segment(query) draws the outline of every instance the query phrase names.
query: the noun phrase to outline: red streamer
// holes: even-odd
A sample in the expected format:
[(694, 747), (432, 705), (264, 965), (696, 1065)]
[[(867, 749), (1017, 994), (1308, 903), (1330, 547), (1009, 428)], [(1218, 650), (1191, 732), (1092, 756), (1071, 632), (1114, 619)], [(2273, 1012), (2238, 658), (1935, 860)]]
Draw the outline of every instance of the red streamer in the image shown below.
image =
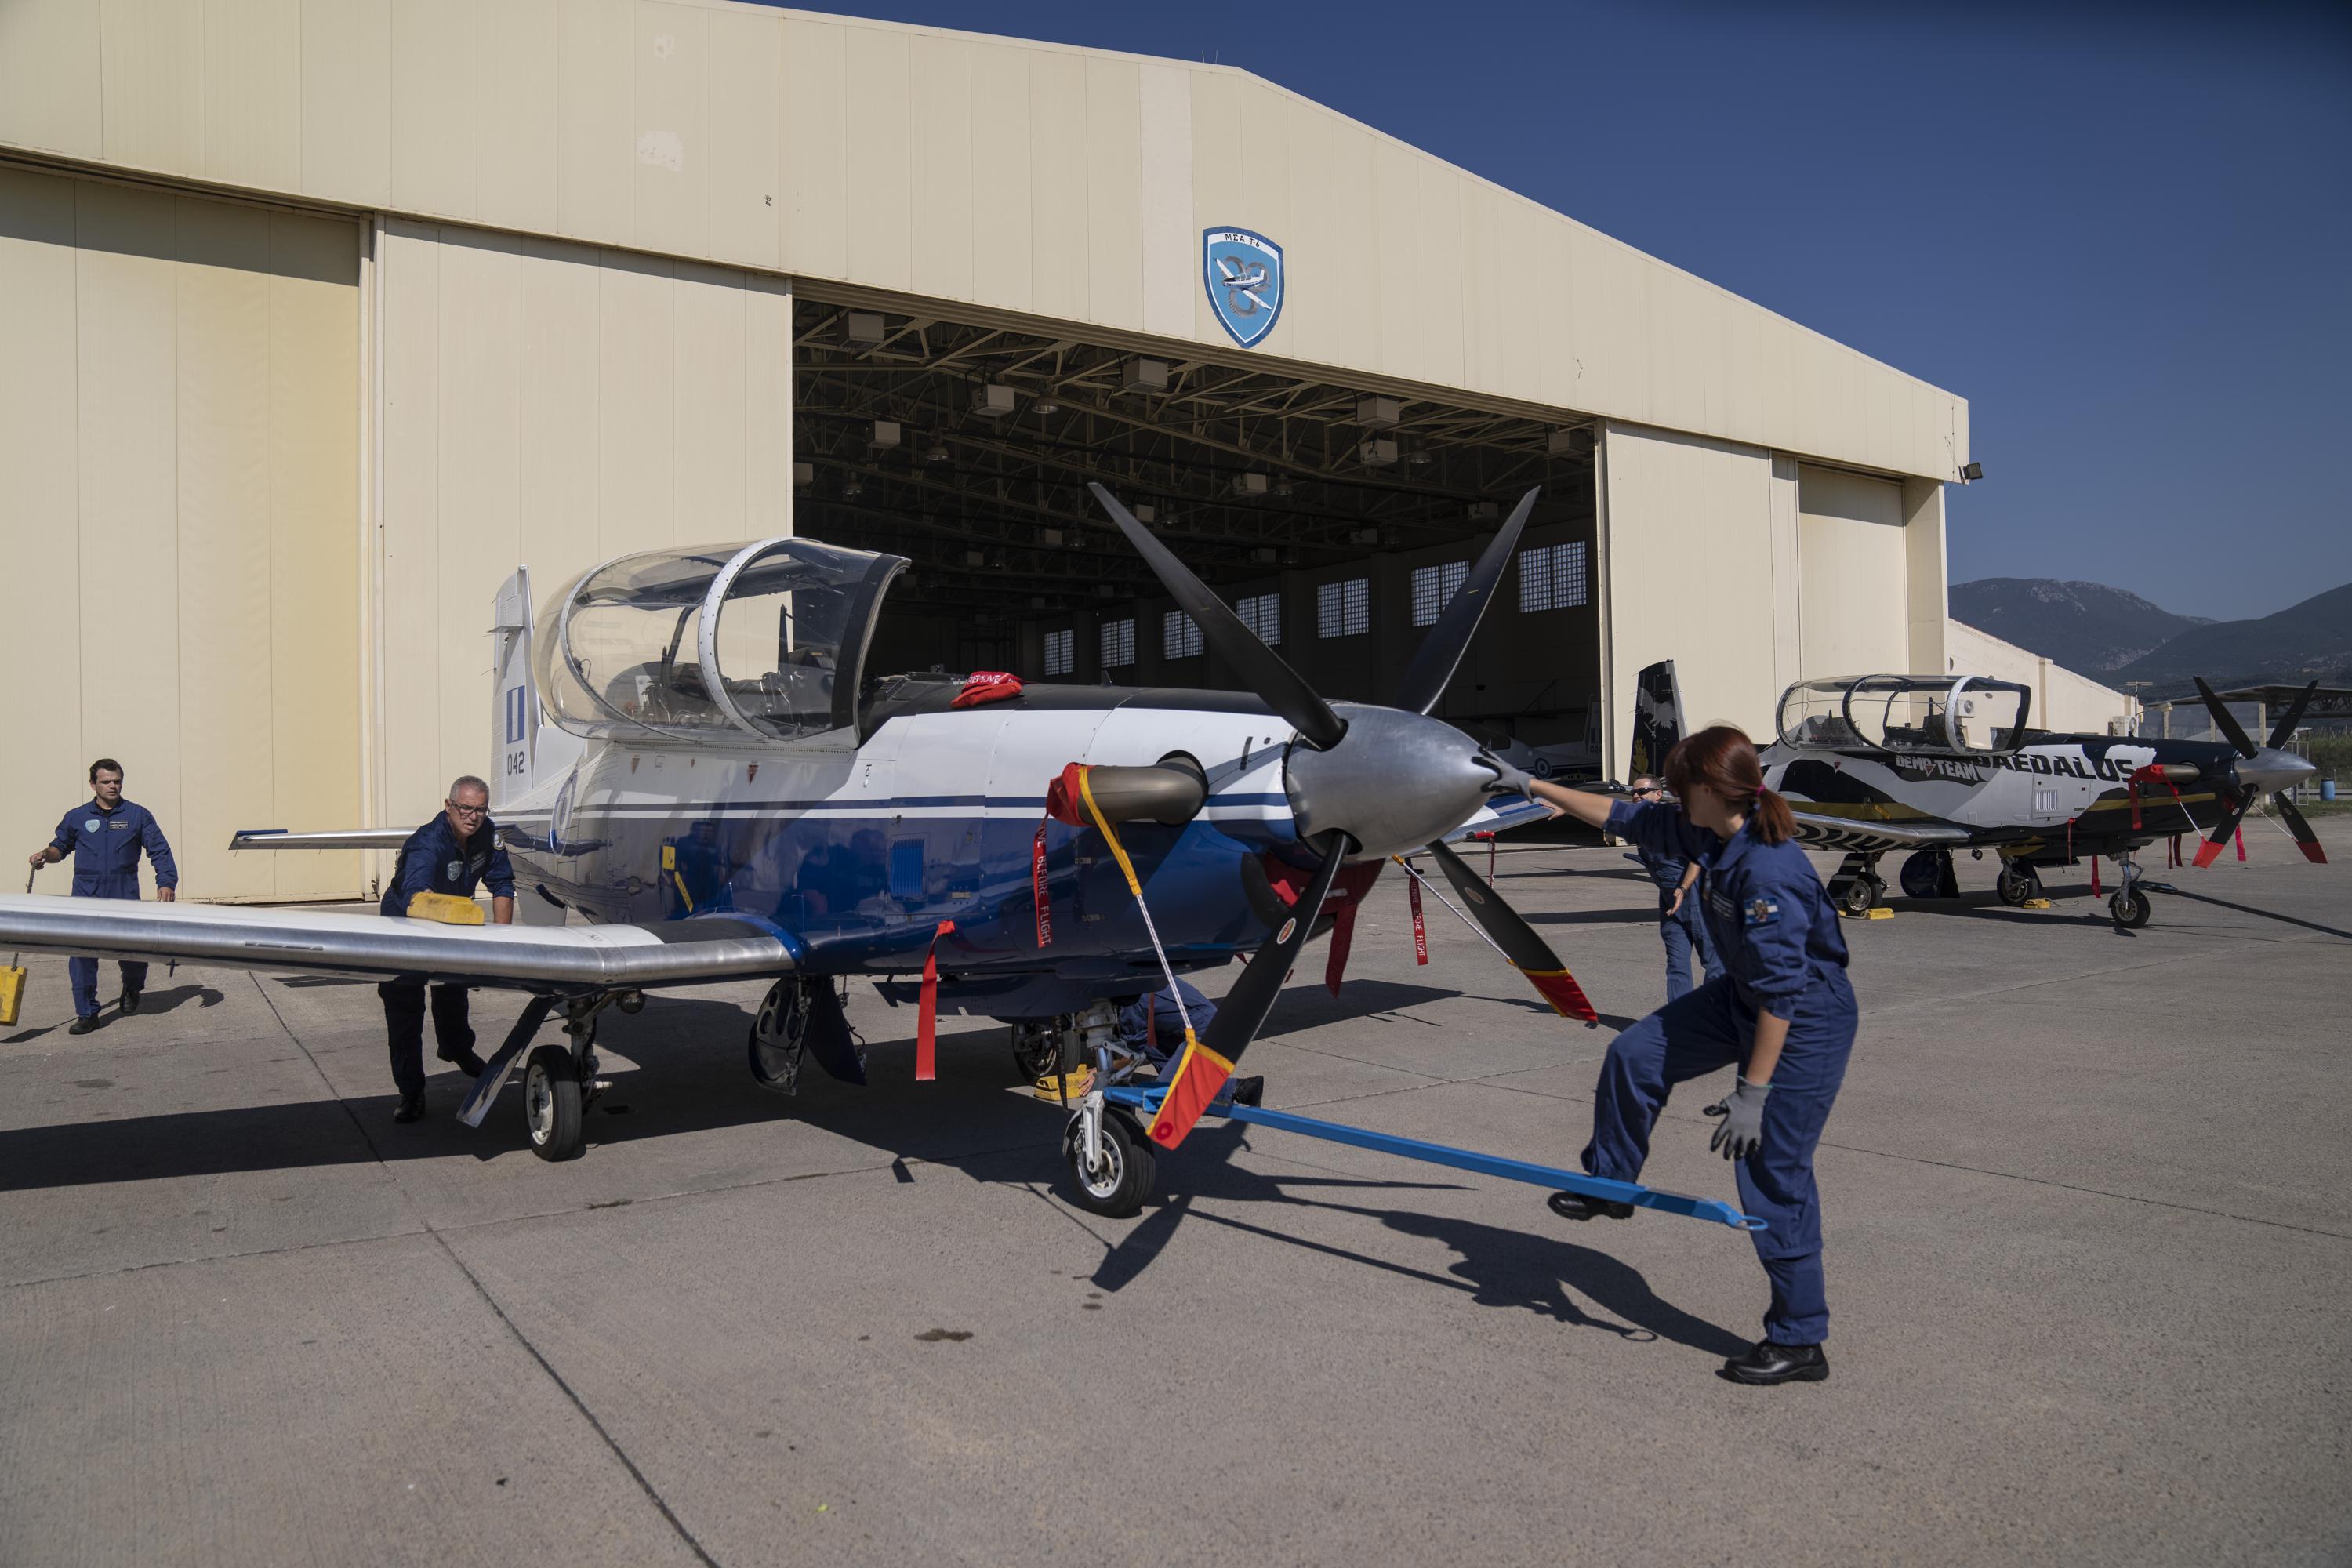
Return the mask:
[(939, 973), (936, 958), (936, 950), (940, 940), (956, 930), (955, 921), (944, 919), (938, 923), (932, 942), (927, 952), (920, 987), (915, 1077), (918, 1081), (933, 1081), (936, 1077), (936, 1032), (935, 1026)]
[(1425, 966), (1429, 963), (1427, 940), (1418, 877), (1409, 876), (1407, 883), (1412, 921), (1413, 942), (1417, 964)]

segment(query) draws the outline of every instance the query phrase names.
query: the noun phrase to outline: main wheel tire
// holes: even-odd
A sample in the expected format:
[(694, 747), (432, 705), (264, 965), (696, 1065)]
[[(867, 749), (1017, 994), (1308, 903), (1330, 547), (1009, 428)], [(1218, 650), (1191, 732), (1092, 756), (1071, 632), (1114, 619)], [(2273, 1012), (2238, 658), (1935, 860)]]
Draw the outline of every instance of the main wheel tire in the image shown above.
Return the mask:
[(1101, 1165), (1092, 1169), (1087, 1167), (1080, 1118), (1073, 1115), (1065, 1133), (1065, 1155), (1070, 1168), (1075, 1198), (1081, 1207), (1107, 1218), (1128, 1218), (1139, 1213), (1156, 1184), (1156, 1151), (1138, 1124), (1122, 1112), (1106, 1110), (1102, 1119)]
[(2119, 892), (2110, 899), (2111, 917), (2120, 930), (2136, 930), (2147, 924), (2150, 917), (2151, 908), (2147, 894), (2136, 889)]
[(534, 1153), (545, 1161), (564, 1161), (577, 1156), (584, 1148), (583, 1089), (569, 1047), (552, 1043), (537, 1047), (528, 1058), (524, 1084), (524, 1111)]
[(2019, 873), (2005, 865), (1996, 880), (1996, 894), (2003, 903), (2013, 907), (2021, 905), (2033, 896), (2035, 879), (2031, 872)]
[(1026, 1022), (1015, 1022), (1012, 1026), (1012, 1053), (1017, 1068), (1025, 1081), (1034, 1082), (1060, 1068), (1059, 1030), (1050, 1022), (1043, 1026)]
[(1915, 852), (1905, 860), (1898, 879), (1906, 896), (1917, 900), (1927, 900), (1940, 897), (1945, 880), (1950, 874), (1948, 851), (1929, 849)]
[(1840, 908), (1847, 914), (1857, 917), (1863, 916), (1875, 905), (1881, 886), (1872, 879), (1856, 876), (1837, 895)]
[(771, 1091), (787, 1096), (796, 1093), (797, 1079), (804, 1057), (809, 1007), (807, 988), (797, 982), (782, 982), (771, 988), (750, 1029), (747, 1040), (748, 1067), (756, 1083)]

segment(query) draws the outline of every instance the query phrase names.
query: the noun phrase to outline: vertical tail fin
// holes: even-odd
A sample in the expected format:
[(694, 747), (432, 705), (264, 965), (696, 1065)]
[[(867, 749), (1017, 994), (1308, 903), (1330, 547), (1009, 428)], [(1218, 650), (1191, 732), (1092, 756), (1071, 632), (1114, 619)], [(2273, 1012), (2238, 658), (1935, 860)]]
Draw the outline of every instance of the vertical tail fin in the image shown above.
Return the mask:
[(528, 567), (520, 567), (501, 585), (493, 603), (493, 669), (496, 701), (493, 712), (491, 805), (494, 812), (530, 791), (534, 784), (540, 709), (531, 654), (531, 596)]
[(1663, 768), (1667, 752), (1682, 739), (1685, 731), (1681, 701), (1673, 660), (1665, 660), (1643, 668), (1636, 677), (1636, 702), (1633, 723), (1627, 783), (1644, 773), (1656, 773)]

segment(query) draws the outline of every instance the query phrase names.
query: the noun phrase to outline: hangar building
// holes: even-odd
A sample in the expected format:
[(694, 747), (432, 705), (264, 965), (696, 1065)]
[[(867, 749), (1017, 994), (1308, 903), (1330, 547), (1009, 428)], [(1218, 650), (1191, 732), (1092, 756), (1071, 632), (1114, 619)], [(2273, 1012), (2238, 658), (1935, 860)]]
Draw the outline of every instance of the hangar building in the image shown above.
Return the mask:
[(798, 533), (913, 558), (869, 668), (1012, 668), (1037, 679), (1198, 685), (1225, 682), (1082, 489), (1107, 481), (1328, 695), (1379, 699), (1403, 668), (1434, 605), (1525, 487), (1543, 487), (1524, 555), (1443, 711), (1473, 727), (1623, 753), (1635, 669), (1671, 655), (1694, 712), (1765, 726), (1780, 687), (1804, 674), (1946, 668), (1944, 487), (1969, 460), (1965, 402), (1284, 89), (1236, 69), (701, 0), (194, 0), (147, 6), (10, 0), (0, 17), (0, 530), (17, 574), (0, 644), (29, 682), (0, 786), (0, 818), (28, 841), (79, 795), (87, 759), (111, 752), (175, 838), (192, 897), (349, 895), (368, 880), (359, 856), (228, 856), (233, 828), (407, 825), (432, 812), (449, 776), (488, 763), (488, 611), (498, 582), (526, 562), (542, 592), (593, 562), (641, 548)]

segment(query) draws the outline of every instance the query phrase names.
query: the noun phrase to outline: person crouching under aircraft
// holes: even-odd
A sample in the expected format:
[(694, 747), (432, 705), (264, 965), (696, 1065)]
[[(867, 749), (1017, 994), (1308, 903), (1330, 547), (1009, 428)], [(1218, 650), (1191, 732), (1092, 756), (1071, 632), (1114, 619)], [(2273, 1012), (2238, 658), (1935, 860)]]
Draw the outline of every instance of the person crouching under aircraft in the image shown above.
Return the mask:
[[(466, 774), (451, 784), (443, 812), (415, 830), (404, 844), (393, 880), (382, 898), (381, 914), (404, 918), (414, 897), (422, 891), (471, 898), (479, 883), (487, 879), (492, 894), (492, 920), (500, 924), (512, 922), (514, 879), (507, 854), (496, 840), (497, 827), (488, 816), (488, 789), (482, 779)], [(424, 1118), (425, 1073), (421, 1047), (427, 992), (424, 980), (403, 977), (378, 985), (386, 1017), (391, 1070), (401, 1098), (393, 1121), (409, 1124)], [(431, 987), (431, 1005), (438, 1057), (477, 1078), (487, 1064), (475, 1053), (466, 986), (436, 984)]]
[[(1821, 880), (1797, 845), (1789, 805), (1767, 787), (1750, 739), (1733, 726), (1714, 726), (1685, 739), (1667, 754), (1664, 778), (1682, 805), (1635, 805), (1504, 774), (1529, 796), (1656, 854), (1683, 856), (1699, 864), (1704, 912), (1723, 973), (1631, 1026), (1609, 1047), (1596, 1094), (1593, 1137), (1581, 1160), (1594, 1176), (1637, 1181), (1654, 1124), (1675, 1085), (1732, 1065), (1739, 1069), (1733, 1089), (1705, 1111), (1722, 1120), (1709, 1144), (1734, 1163), (1743, 1208), (1768, 1223), (1752, 1239), (1772, 1286), (1763, 1340), (1723, 1368), (1728, 1377), (1751, 1384), (1825, 1379), (1827, 1311), (1822, 1259), (1822, 1215), (1812, 1156), (1844, 1075), (1859, 1021), (1844, 941)], [(1550, 1199), (1555, 1211), (1571, 1219), (1630, 1216), (1631, 1205), (1562, 1193)]]
[[(1217, 1006), (1189, 983), (1180, 978), (1170, 986), (1135, 999), (1119, 1008), (1118, 1027), (1120, 1045), (1130, 1059), (1139, 1057), (1149, 1063), (1162, 1080), (1168, 1082), (1183, 1047), (1185, 1022), (1188, 1016), (1196, 1038), (1204, 1036)], [(1235, 1101), (1252, 1106), (1261, 1103), (1264, 1078), (1253, 1075), (1229, 1079), (1212, 1105), (1217, 1108)], [(1176, 998), (1181, 994), (1182, 1004), (1181, 1011)]]

